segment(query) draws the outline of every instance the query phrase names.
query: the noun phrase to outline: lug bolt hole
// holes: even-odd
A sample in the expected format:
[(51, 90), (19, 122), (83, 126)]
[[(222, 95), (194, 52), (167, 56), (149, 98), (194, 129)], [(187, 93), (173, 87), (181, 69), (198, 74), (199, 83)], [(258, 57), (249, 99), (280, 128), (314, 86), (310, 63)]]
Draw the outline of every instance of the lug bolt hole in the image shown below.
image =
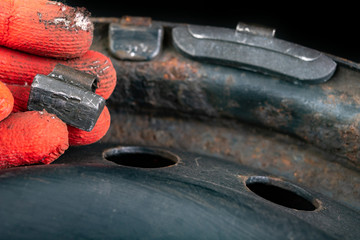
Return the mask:
[(293, 209), (307, 211), (312, 211), (316, 210), (319, 206), (318, 201), (312, 197), (310, 193), (309, 193), (303, 189), (292, 184), (281, 180), (267, 177), (259, 176), (254, 176), (247, 179), (246, 183), (245, 183), (249, 190), (250, 190), (257, 195), (269, 201), (282, 206)]
[(170, 152), (162, 150), (142, 147), (135, 147), (129, 146), (131, 147), (120, 147), (114, 148), (104, 151), (103, 156), (107, 160), (111, 161), (117, 164), (124, 166), (142, 168), (157, 168), (168, 167), (174, 165), (179, 161), (178, 157)]

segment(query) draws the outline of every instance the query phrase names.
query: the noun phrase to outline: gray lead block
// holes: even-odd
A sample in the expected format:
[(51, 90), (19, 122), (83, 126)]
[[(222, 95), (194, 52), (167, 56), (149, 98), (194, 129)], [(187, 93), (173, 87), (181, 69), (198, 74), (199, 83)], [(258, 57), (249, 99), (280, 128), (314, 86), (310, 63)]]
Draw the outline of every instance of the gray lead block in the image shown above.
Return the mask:
[(54, 114), (67, 124), (86, 131), (91, 131), (95, 125), (105, 105), (105, 99), (91, 91), (85, 89), (69, 83), (58, 78), (44, 75), (38, 74), (35, 77), (31, 86), (31, 90), (28, 103), (28, 110), (34, 110), (41, 111), (45, 109), (48, 112)]

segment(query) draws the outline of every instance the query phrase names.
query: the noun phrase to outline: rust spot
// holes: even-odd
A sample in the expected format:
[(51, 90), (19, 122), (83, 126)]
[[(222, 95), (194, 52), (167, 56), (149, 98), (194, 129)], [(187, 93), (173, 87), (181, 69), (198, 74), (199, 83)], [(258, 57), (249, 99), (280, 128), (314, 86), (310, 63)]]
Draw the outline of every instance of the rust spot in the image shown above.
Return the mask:
[(255, 147), (253, 152), (251, 156), (252, 159), (259, 159), (263, 158), (263, 150), (262, 152), (263, 147), (259, 148), (261, 147)]
[(158, 66), (156, 66), (158, 71), (164, 72), (164, 78), (168, 80), (183, 80), (187, 79), (190, 75), (195, 74), (199, 71), (198, 70), (194, 65), (187, 62), (185, 62), (181, 61), (177, 58), (174, 57), (166, 61), (159, 62)]
[(255, 110), (255, 114), (259, 120), (260, 119), (266, 126), (275, 127), (281, 127), (288, 126), (289, 124), (292, 120), (292, 116), (291, 112), (286, 109), (286, 106), (281, 106), (284, 108), (277, 108), (269, 103), (265, 103), (264, 105), (259, 107)]
[(200, 78), (194, 75), (198, 73), (198, 67), (197, 69), (198, 64), (182, 61), (175, 57), (171, 57), (169, 58), (163, 59), (160, 61), (145, 62), (140, 64), (135, 64), (135, 71), (137, 76), (143, 76), (146, 78), (149, 76), (162, 78), (168, 80), (179, 80), (181, 81), (191, 79)]
[(318, 165), (316, 161), (313, 161), (315, 160), (310, 157), (306, 156), (303, 158), (303, 161), (310, 165), (314, 167), (317, 167)]
[(342, 140), (344, 149), (345, 149), (345, 156), (356, 164), (359, 158), (360, 146), (360, 129), (359, 131), (360, 123), (360, 114), (357, 114), (351, 124), (339, 130), (339, 134)]
[(125, 26), (151, 26), (152, 21), (150, 17), (143, 17), (129, 16), (125, 16), (121, 18), (120, 23)]
[(327, 98), (324, 102), (325, 104), (336, 105), (336, 99), (337, 99), (335, 95), (331, 94), (330, 93), (327, 97)]
[(226, 85), (230, 87), (235, 84), (235, 81), (232, 75), (230, 75), (226, 78), (225, 83)]
[(332, 92), (333, 90), (334, 89), (330, 86), (325, 84), (320, 87), (326, 92)]
[(214, 137), (205, 142), (203, 148), (210, 152), (215, 154), (219, 154), (229, 156), (231, 153), (232, 152), (229, 146), (230, 146), (228, 139), (222, 136), (214, 136)]
[(346, 104), (353, 104), (360, 105), (360, 96), (354, 95), (350, 95), (347, 93), (343, 93), (339, 95), (339, 97), (340, 101)]
[(328, 95), (326, 103), (333, 104), (336, 96), (336, 102), (346, 104), (353, 104), (360, 105), (360, 96), (359, 94), (360, 86), (358, 83), (357, 79), (359, 79), (359, 73), (345, 68), (340, 68), (341, 74), (342, 74), (341, 81), (336, 77), (327, 83), (320, 86), (324, 93), (327, 97)]
[(281, 161), (285, 166), (285, 167), (289, 168), (292, 167), (293, 164), (287, 156), (282, 156)]
[(360, 96), (356, 95), (352, 95), (348, 93), (344, 93), (336, 91), (331, 91), (326, 93), (327, 97), (326, 98), (323, 102), (324, 102), (324, 104), (334, 105), (335, 106), (340, 103), (347, 105), (350, 104), (360, 105)]

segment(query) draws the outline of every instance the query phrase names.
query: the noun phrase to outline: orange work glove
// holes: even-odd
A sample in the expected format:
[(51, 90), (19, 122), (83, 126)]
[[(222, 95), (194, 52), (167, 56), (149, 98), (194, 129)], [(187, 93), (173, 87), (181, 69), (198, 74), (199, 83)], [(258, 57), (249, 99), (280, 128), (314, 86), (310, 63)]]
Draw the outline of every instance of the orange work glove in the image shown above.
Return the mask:
[(54, 68), (56, 64), (60, 63), (98, 76), (99, 81), (96, 93), (106, 99), (110, 97), (116, 85), (116, 73), (110, 59), (98, 52), (89, 50), (93, 37), (93, 26), (89, 18), (89, 14), (84, 8), (74, 8), (55, 1), (41, 0), (0, 0), (0, 7), (0, 155), (0, 169), (15, 166), (42, 163), (47, 164), (58, 158), (70, 145), (85, 145), (93, 143), (101, 139), (106, 133), (110, 125), (110, 115), (108, 109), (105, 107), (94, 128), (90, 133), (67, 125), (55, 116), (46, 112), (27, 111), (27, 105), (31, 84), (36, 74), (48, 75)]

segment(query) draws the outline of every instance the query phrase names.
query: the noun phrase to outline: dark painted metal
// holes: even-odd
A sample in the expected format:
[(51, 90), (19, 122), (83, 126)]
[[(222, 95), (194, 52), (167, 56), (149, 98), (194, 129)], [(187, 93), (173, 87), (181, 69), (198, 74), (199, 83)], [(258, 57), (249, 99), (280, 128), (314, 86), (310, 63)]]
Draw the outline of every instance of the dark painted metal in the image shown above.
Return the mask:
[(185, 57), (173, 48), (171, 31), (175, 27), (187, 25), (161, 22), (165, 31), (162, 53), (154, 60), (143, 62), (120, 61), (111, 56), (107, 49), (109, 39), (107, 37), (110, 22), (116, 22), (116, 19), (96, 19), (93, 49), (110, 56), (117, 71), (118, 84), (108, 104), (113, 119), (110, 131), (103, 141), (114, 141), (124, 144), (136, 144), (172, 147), (221, 157), (240, 162), (246, 165), (262, 169), (304, 185), (351, 207), (359, 210), (360, 187), (359, 168), (360, 136), (359, 132), (360, 92), (358, 64), (331, 56), (339, 65), (330, 80), (325, 83), (312, 85), (296, 85), (279, 77), (272, 77), (259, 73), (193, 60)]
[[(96, 144), (91, 146), (72, 148), (52, 165), (14, 168), (0, 171), (0, 199), (1, 239), (180, 239), (338, 239), (356, 239), (360, 237), (359, 225), (360, 221), (359, 214), (321, 195), (262, 171), (252, 169), (239, 164), (207, 156), (169, 149), (142, 147), (131, 148), (134, 163), (138, 160), (136, 154), (166, 152), (177, 159), (177, 164), (168, 167), (156, 168), (129, 167), (116, 164), (101, 157), (104, 151), (118, 146), (115, 144)], [(255, 179), (268, 181), (271, 186), (277, 186), (311, 202), (315, 205), (315, 210), (297, 210), (265, 199), (250, 190), (247, 185)], [(120, 154), (123, 147), (114, 149)], [(129, 154), (129, 147), (125, 147), (125, 153)]]
[(65, 66), (58, 66), (48, 76), (39, 74), (35, 76), (32, 84), (28, 102), (28, 109), (41, 111), (45, 110), (50, 113), (54, 114), (66, 123), (70, 125), (86, 131), (91, 131), (95, 125), (105, 105), (105, 99), (93, 92), (95, 90), (96, 78), (92, 75), (77, 71)]
[[(118, 81), (117, 87), (109, 102), (118, 108), (127, 108), (160, 113), (166, 112), (179, 116), (190, 116), (223, 119), (234, 119), (270, 128), (283, 133), (290, 134), (340, 157), (339, 160), (353, 167), (359, 168), (360, 152), (360, 99), (359, 72), (353, 71), (345, 65), (340, 66), (328, 82), (320, 84), (295, 84), (286, 80), (286, 78), (277, 77), (227, 66), (217, 65), (202, 61), (196, 61), (185, 57), (176, 50), (172, 44), (171, 25), (164, 40), (164, 48), (161, 54), (155, 60), (143, 62), (119, 61), (114, 59), (113, 63), (117, 71)], [(106, 43), (106, 39), (92, 47), (107, 54), (102, 45)]]
[(109, 23), (118, 23), (120, 19), (95, 19), (94, 49), (110, 57), (117, 71), (118, 84), (108, 104), (112, 119), (110, 130), (100, 143), (81, 147), (70, 147), (61, 158), (50, 165), (21, 167), (0, 171), (0, 224), (1, 239), (122, 239), (360, 239), (359, 169), (360, 153), (360, 90), (358, 65), (334, 58), (339, 64), (333, 76), (326, 83), (311, 85), (297, 85), (280, 76), (274, 77), (257, 72), (187, 58), (173, 47), (172, 28), (186, 25), (161, 22), (165, 33), (160, 52), (154, 59), (143, 61), (125, 61), (115, 58), (109, 49)]

